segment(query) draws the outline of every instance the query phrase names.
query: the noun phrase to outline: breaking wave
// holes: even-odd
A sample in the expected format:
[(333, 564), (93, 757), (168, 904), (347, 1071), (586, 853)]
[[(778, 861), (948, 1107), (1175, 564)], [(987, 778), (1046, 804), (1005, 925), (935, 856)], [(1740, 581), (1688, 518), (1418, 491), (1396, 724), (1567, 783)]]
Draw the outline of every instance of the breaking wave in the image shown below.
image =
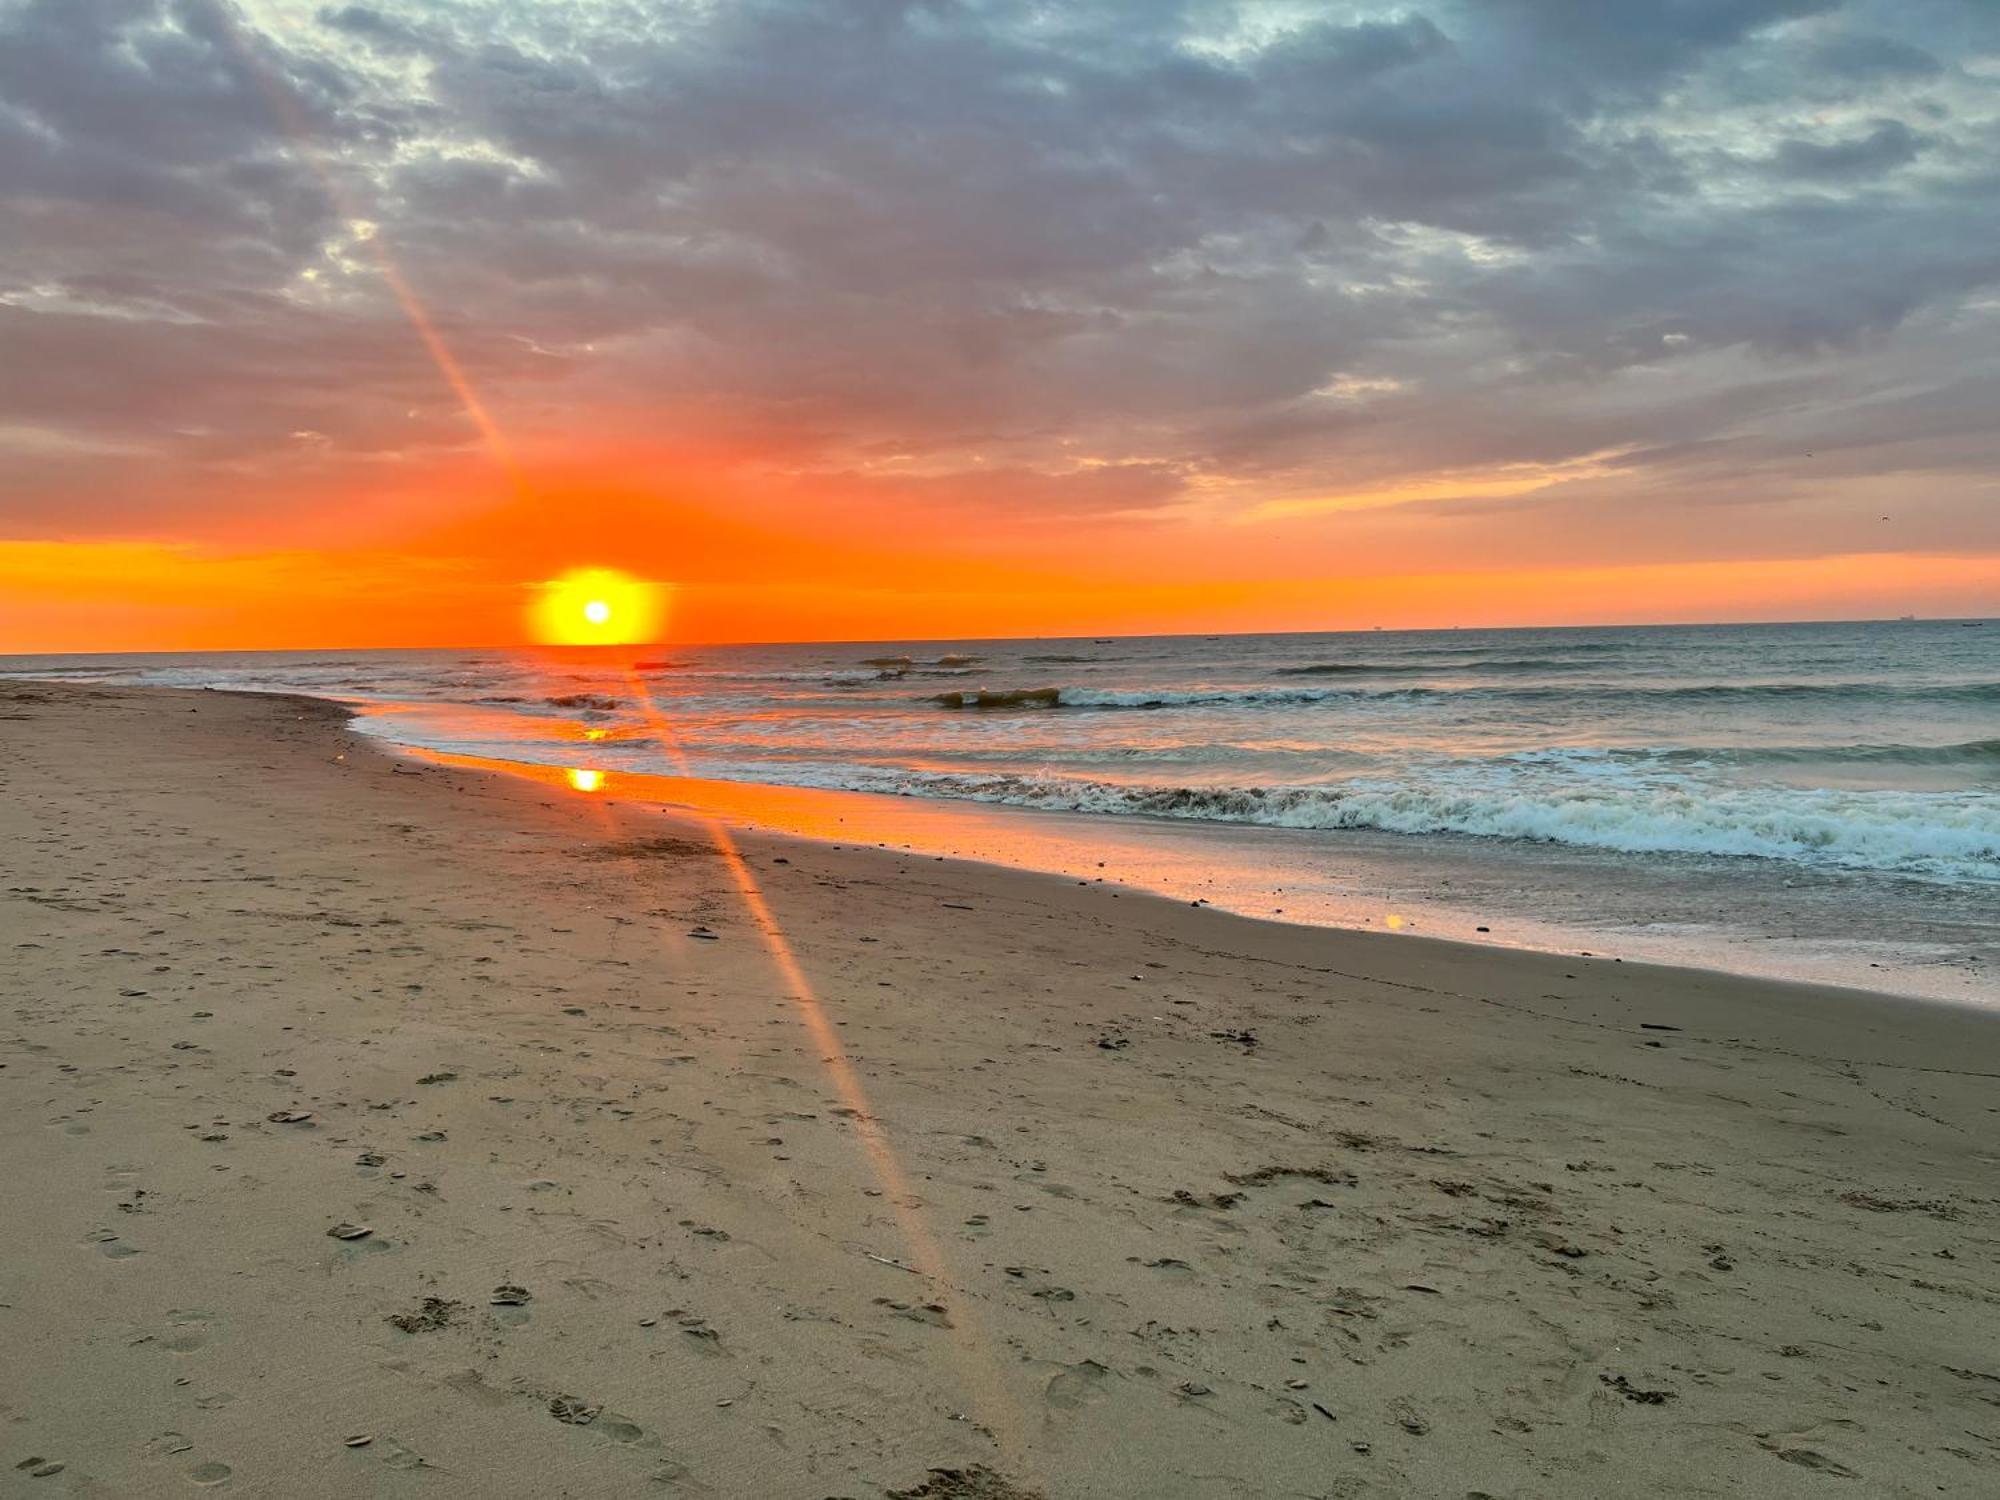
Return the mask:
[(1274, 669), (1273, 675), (1307, 677), (1357, 675), (1381, 676), (1524, 673), (1590, 669), (1602, 664), (1563, 657), (1526, 657), (1522, 658), (1497, 658), (1434, 662), (1407, 661), (1389, 663), (1337, 662), (1317, 663)]
[(1060, 688), (1049, 687), (1036, 689), (957, 691), (936, 694), (932, 701), (951, 709), (996, 709), (1059, 706), (1062, 700)]
[[(855, 766), (787, 766), (783, 779), (840, 789), (962, 799), (1050, 810), (1222, 822), (1311, 830), (1369, 829), (1402, 834), (1458, 834), (1631, 853), (1737, 856), (1957, 879), (2000, 880), (2000, 805), (1972, 803), (1953, 794), (1773, 788), (1724, 789), (1697, 784), (1538, 785), (1440, 773), (1427, 784), (1356, 779), (1329, 786), (1248, 788), (1123, 784), (1057, 776), (985, 775)], [(776, 768), (766, 761), (756, 768), (757, 779), (769, 779)]]
[(1020, 707), (1159, 710), (1168, 708), (1219, 706), (1291, 706), (1338, 701), (1447, 699), (1508, 701), (1517, 703), (1595, 701), (1608, 702), (1797, 701), (2000, 703), (2000, 683), (1970, 683), (1908, 688), (1893, 684), (1774, 682), (1767, 683), (1640, 686), (1490, 687), (1462, 688), (1412, 687), (1117, 689), (1064, 686), (944, 693), (929, 700), (949, 709)]
[(1671, 761), (1730, 763), (1748, 765), (1818, 765), (1822, 764), (1932, 766), (1974, 766), (1990, 764), (2000, 769), (2000, 738), (1934, 745), (1886, 744), (1737, 747), (1713, 749), (1675, 748), (1657, 752), (1660, 758)]

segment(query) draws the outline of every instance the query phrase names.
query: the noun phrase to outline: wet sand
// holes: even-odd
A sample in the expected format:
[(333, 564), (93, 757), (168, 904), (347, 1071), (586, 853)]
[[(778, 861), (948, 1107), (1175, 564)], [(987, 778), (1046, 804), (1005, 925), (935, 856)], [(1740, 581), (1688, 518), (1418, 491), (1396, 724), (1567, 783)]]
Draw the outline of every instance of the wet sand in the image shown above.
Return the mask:
[(1312, 830), (1023, 808), (958, 799), (892, 795), (591, 769), (593, 747), (584, 739), (568, 767), (407, 748), (435, 763), (537, 777), (559, 786), (590, 777), (605, 795), (672, 805), (771, 831), (837, 841), (858, 837), (910, 855), (936, 855), (1101, 882), (1112, 872), (1128, 887), (1293, 924), (1384, 931), (1544, 952), (1581, 952), (1793, 982), (1850, 987), (1961, 1003), (2000, 1002), (2000, 904), (1992, 887), (1903, 879), (1860, 884), (1852, 871), (1739, 859), (1661, 855), (1642, 860), (1609, 851), (1459, 835), (1401, 835), (1369, 829)]
[(1268, 924), (1054, 877), (731, 830), (521, 779), (397, 760), (312, 702), (206, 693), (0, 686), (0, 1494), (884, 1497), (1989, 1495), (2000, 1489), (2000, 1019), (1977, 1011), (1631, 964)]

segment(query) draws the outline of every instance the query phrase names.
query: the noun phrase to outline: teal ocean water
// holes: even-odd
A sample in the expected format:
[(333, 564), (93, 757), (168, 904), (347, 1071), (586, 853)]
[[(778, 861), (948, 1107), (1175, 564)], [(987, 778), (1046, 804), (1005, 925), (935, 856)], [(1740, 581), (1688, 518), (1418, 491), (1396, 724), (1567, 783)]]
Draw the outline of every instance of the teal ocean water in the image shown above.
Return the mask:
[[(503, 759), (826, 789), (1063, 814), (1063, 841), (1131, 840), (1171, 826), (1207, 850), (1231, 904), (1259, 907), (1228, 871), (1252, 861), (1273, 891), (1327, 884), (1342, 859), (1404, 870), (1404, 895), (1436, 871), (1561, 919), (1551, 929), (1695, 933), (1671, 957), (1715, 958), (1707, 927), (1743, 946), (1757, 935), (1711, 907), (1755, 909), (1779, 946), (1823, 929), (1830, 954), (1877, 940), (1889, 956), (1799, 971), (1869, 983), (1868, 965), (1945, 964), (1952, 980), (1923, 990), (1979, 989), (1978, 957), (2000, 910), (2000, 624), (1915, 622), (654, 648), (634, 656), (520, 651), (315, 652), (11, 659), (0, 673), (319, 694), (364, 707), (366, 731), (406, 745)], [(1638, 891), (1672, 879), (1650, 920)], [(1589, 887), (1628, 892), (1593, 916)], [(1303, 897), (1284, 913), (1314, 919)]]

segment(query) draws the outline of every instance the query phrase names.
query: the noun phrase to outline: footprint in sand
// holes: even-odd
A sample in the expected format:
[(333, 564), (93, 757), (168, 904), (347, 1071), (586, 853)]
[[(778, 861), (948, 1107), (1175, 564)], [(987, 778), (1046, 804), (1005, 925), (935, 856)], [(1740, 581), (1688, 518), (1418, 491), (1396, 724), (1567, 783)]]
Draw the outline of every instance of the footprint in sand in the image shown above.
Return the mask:
[(182, 1310), (172, 1310), (166, 1316), (166, 1330), (156, 1337), (156, 1342), (162, 1347), (178, 1353), (188, 1353), (203, 1347), (208, 1341), (213, 1316), (205, 1312)]
[(575, 1397), (558, 1395), (548, 1402), (549, 1413), (558, 1421), (621, 1444), (635, 1444), (647, 1437), (644, 1429), (631, 1418)]
[(92, 1232), (87, 1238), (87, 1242), (94, 1243), (101, 1254), (112, 1259), (128, 1258), (140, 1254), (139, 1250), (123, 1242), (115, 1232), (103, 1228)]
[(230, 1465), (216, 1461), (209, 1461), (197, 1465), (190, 1469), (188, 1476), (193, 1483), (203, 1486), (217, 1486), (227, 1481), (234, 1473)]
[(475, 1369), (468, 1369), (443, 1377), (442, 1384), (488, 1407), (506, 1406), (512, 1398), (509, 1393), (486, 1384), (480, 1372)]
[(1298, 1402), (1289, 1398), (1279, 1397), (1271, 1397), (1267, 1405), (1267, 1411), (1289, 1424), (1302, 1425), (1308, 1421), (1305, 1407)]
[(1832, 1418), (1787, 1432), (1762, 1433), (1755, 1435), (1759, 1446), (1777, 1458), (1796, 1467), (1838, 1478), (1858, 1478), (1860, 1473), (1812, 1444), (1824, 1442), (1829, 1435), (1838, 1438), (1847, 1434), (1866, 1432), (1862, 1424), (1846, 1418)]
[(398, 1470), (414, 1470), (428, 1467), (427, 1462), (417, 1453), (392, 1436), (376, 1439), (369, 1449), (356, 1451), (373, 1451), (385, 1466)]
[(1799, 1467), (1841, 1478), (1858, 1478), (1858, 1471), (1847, 1467), (1825, 1454), (1813, 1449), (1801, 1447), (1782, 1447), (1774, 1445), (1767, 1445), (1768, 1450), (1781, 1460)]
[(1105, 1398), (1104, 1385), (1111, 1373), (1109, 1368), (1093, 1360), (1086, 1360), (1077, 1364), (1064, 1366), (1044, 1386), (1044, 1398), (1049, 1406), (1060, 1409), (1075, 1409), (1097, 1404)]
[(592, 1431), (621, 1444), (629, 1444), (639, 1442), (645, 1435), (642, 1427), (628, 1417), (607, 1410), (602, 1412), (591, 1426)]
[(372, 1232), (367, 1238), (339, 1242), (333, 1248), (328, 1262), (335, 1265), (356, 1263), (368, 1257), (391, 1252), (397, 1248), (396, 1243)]

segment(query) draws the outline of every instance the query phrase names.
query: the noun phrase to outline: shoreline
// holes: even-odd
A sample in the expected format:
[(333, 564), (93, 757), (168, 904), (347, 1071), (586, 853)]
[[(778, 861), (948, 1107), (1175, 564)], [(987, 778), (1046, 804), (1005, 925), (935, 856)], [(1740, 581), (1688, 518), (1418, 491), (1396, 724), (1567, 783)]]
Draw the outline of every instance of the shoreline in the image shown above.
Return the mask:
[[(505, 777), (414, 764), (350, 731), (343, 706), (266, 695), (4, 683), (5, 988), (16, 1000), (0, 1045), (8, 1198), (36, 1208), (0, 1227), (0, 1331), (20, 1354), (0, 1377), (8, 1481), (26, 1458), (65, 1465), (35, 1492), (135, 1493), (183, 1480), (289, 1494), (856, 1496), (1815, 1495), (1843, 1475), (1871, 1495), (1985, 1494), (2000, 1470), (1992, 1121), (2000, 1106), (2000, 1016), (1921, 999), (1249, 918), (1038, 873), (760, 833)], [(925, 1473), (979, 1465), (1003, 1477), (982, 1490)]]
[[(1868, 771), (1858, 792), (1844, 767), (1911, 737), (1877, 724), (1814, 773), (1733, 770), (1732, 752), (1684, 787), (1666, 759), (1710, 752), (1657, 750), (1551, 750), (1550, 769), (1518, 773), (1536, 753), (1432, 757), (1412, 726), (1377, 731), (1409, 740), (1407, 758), (1383, 743), (1327, 754), (1376, 766), (1290, 782), (1278, 766), (1213, 777), (1216, 744), (1194, 753), (1192, 764), (1092, 773), (1090, 766), (1125, 764), (1099, 741), (1128, 723), (1142, 749), (1153, 721), (1117, 715), (995, 721), (995, 752), (966, 720), (909, 710), (902, 690), (861, 688), (853, 723), (840, 722), (855, 666), (836, 647), (782, 661), (730, 654), (653, 663), (665, 676), (621, 680), (528, 652), (453, 661), (443, 652), (386, 652), (264, 668), (230, 654), (172, 657), (158, 670), (110, 660), (113, 676), (151, 684), (330, 694), (357, 712), (363, 732), (411, 749), (594, 768), (620, 785), (678, 770), (727, 780), (686, 784), (701, 802), (741, 803), (730, 787), (796, 788), (795, 798), (847, 798), (868, 823), (895, 822), (910, 849), (1093, 879), (1107, 867), (1135, 887), (1257, 916), (1639, 961), (1979, 1004), (2000, 997), (2000, 929), (1977, 857), (1991, 807), (1981, 790), (1956, 814), (1938, 798), (1950, 786), (1977, 787), (1978, 726), (1951, 718), (1953, 770)], [(1640, 732), (1609, 709), (1606, 742), (1707, 745), (1698, 724)], [(1333, 747), (1342, 734), (1317, 710), (1296, 723), (1281, 714), (1263, 731)], [(1247, 637), (1235, 673), (1291, 692), (1295, 667), (1265, 662)], [(1157, 668), (1104, 665), (1150, 659), (1133, 646), (1079, 672), (1106, 670), (1136, 694), (1160, 676)], [(1560, 733), (1521, 728), (1520, 744), (1589, 745), (1596, 730), (1574, 725)], [(1001, 681), (1043, 680), (1031, 657), (993, 659)], [(888, 737), (880, 752), (839, 748), (874, 723)], [(1751, 787), (1774, 776), (1773, 804), (1751, 798)], [(728, 693), (751, 682), (737, 725)], [(1865, 662), (1881, 641), (1839, 644)], [(1638, 650), (1620, 636), (1586, 649)], [(1503, 667), (1563, 666), (1531, 656)], [(1524, 651), (1495, 638), (1477, 651)], [(1919, 744), (1900, 748), (1930, 767)]]
[[(725, 828), (731, 835), (781, 846), (798, 843), (860, 858), (922, 858), (957, 868), (969, 876), (1022, 880), (1049, 897), (1087, 883), (1113, 898), (1178, 910), (1184, 905), (1272, 934), (1330, 934), (1384, 945), (1445, 948), (1469, 963), (1493, 955), (1536, 957), (1551, 962), (1644, 973), (1664, 980), (1676, 975), (1776, 992), (1825, 993), (1872, 1005), (1935, 1007), (1987, 1016), (2000, 1024), (2000, 1002), (1791, 977), (1703, 963), (1626, 957), (1530, 942), (1513, 942), (1264, 914), (1206, 899), (1194, 901), (1146, 885), (1101, 877), (1078, 880), (1074, 872), (969, 853), (936, 852), (833, 831), (849, 809), (888, 805), (915, 806), (918, 820), (949, 813), (960, 805), (949, 801), (769, 783), (607, 771), (588, 795), (565, 783), (569, 767), (439, 751), (374, 735), (359, 727), (371, 708), (316, 694), (215, 688), (117, 687), (93, 690), (141, 695), (178, 694), (277, 702), (308, 710), (343, 730), (350, 745), (391, 762), (552, 788), (568, 798), (680, 824)], [(1005, 818), (1072, 818), (1099, 820), (1097, 816), (973, 802), (969, 807)], [(0, 678), (0, 695), (12, 690), (41, 691), (48, 683)], [(693, 789), (703, 795), (685, 798), (636, 795), (656, 788)], [(1196, 830), (1238, 831), (1243, 825), (1196, 823)], [(768, 799), (793, 805), (775, 814)], [(1388, 834), (1386, 838), (1445, 837)]]
[[(1625, 931), (1558, 926), (1462, 909), (1437, 910), (1421, 894), (1404, 901), (1366, 900), (1380, 917), (1361, 914), (1362, 898), (1307, 908), (1319, 915), (1296, 914), (1299, 895), (1276, 894), (1295, 903), (1272, 914), (1250, 909), (1273, 892), (1214, 894), (1214, 885), (1195, 870), (1164, 874), (1156, 864), (1146, 880), (1102, 876), (1063, 853), (1087, 831), (1099, 834), (1094, 853), (1120, 852), (1143, 864), (1148, 836), (1195, 845), (1249, 834), (1292, 836), (1295, 830), (1245, 829), (1245, 825), (1141, 819), (806, 787), (794, 785), (608, 770), (593, 772), (586, 788), (574, 783), (575, 767), (428, 749), (357, 731), (389, 753), (413, 762), (506, 777), (663, 813), (741, 822), (738, 831), (836, 846), (856, 835), (842, 830), (850, 820), (879, 819), (871, 831), (889, 836), (860, 845), (1038, 878), (1064, 886), (1094, 884), (1139, 899), (1202, 907), (1246, 921), (1278, 927), (1366, 935), (1407, 943), (1439, 943), (1480, 952), (1583, 958), (1769, 984), (1839, 990), (1878, 999), (1996, 1010), (2000, 997), (1980, 998), (1978, 972), (1967, 973), (1962, 986), (1926, 985), (1916, 964), (1887, 969), (1881, 980), (1901, 979), (1907, 987), (1894, 989), (1766, 967), (1701, 962), (1699, 957), (1648, 953), (1649, 945)], [(1034, 837), (1036, 823), (1077, 824), (1076, 838)], [(1594, 851), (1563, 851), (1578, 862), (1613, 858)], [(1477, 936), (1502, 921), (1508, 935)], [(1578, 939), (1598, 944), (1593, 950), (1567, 946)], [(1639, 950), (1629, 955), (1604, 951), (1617, 945)], [(1097, 870), (1125, 861), (1089, 860)], [(1952, 967), (1977, 968), (1977, 954)], [(1414, 836), (1376, 833), (1376, 842)], [(1356, 837), (1345, 829), (1331, 836), (1344, 840)], [(1424, 865), (1423, 850), (1406, 863)]]

